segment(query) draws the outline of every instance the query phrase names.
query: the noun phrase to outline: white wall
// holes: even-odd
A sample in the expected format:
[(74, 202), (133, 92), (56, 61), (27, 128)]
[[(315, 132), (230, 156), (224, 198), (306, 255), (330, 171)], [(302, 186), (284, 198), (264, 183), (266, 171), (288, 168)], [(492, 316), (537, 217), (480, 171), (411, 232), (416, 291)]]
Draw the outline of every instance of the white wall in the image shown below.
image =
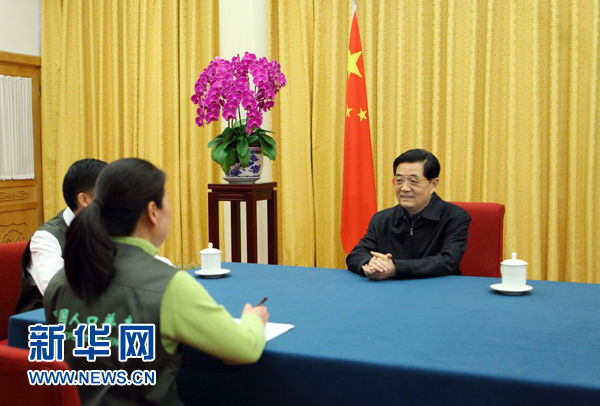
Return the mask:
[(41, 0), (0, 0), (0, 51), (38, 56), (40, 56), (41, 42), (40, 44), (41, 28)]
[[(245, 51), (255, 53), (259, 58), (264, 56), (271, 60), (272, 57), (268, 52), (267, 0), (219, 0), (220, 57), (228, 59), (237, 54), (243, 55)], [(257, 205), (257, 227), (258, 263), (268, 263), (267, 240), (268, 236), (267, 229), (267, 201), (259, 201)], [(224, 226), (225, 246), (221, 248), (224, 260), (231, 261), (230, 204), (224, 202)], [(247, 259), (246, 240), (246, 227), (245, 202), (240, 204), (241, 229), (241, 254), (243, 263)], [(267, 182), (272, 181), (272, 169), (271, 162), (267, 157), (263, 157), (263, 171), (259, 182)], [(262, 128), (270, 129), (269, 112), (263, 116)], [(226, 123), (221, 119), (224, 128)], [(209, 150), (205, 153), (209, 156)]]

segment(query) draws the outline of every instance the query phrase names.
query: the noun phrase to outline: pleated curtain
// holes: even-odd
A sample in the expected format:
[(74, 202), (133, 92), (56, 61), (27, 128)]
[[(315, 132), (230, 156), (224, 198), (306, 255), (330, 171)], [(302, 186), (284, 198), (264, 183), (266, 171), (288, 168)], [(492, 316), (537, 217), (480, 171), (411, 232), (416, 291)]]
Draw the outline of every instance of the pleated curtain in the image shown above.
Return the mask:
[[(426, 148), (437, 155), (442, 165), (438, 192), (444, 200), (500, 202), (506, 206), (504, 242), (505, 258), (513, 251), (529, 263), (529, 278), (600, 283), (600, 189), (595, 182), (599, 177), (600, 65), (600, 0), (444, 0), (385, 2), (357, 0), (365, 69), (375, 168), (378, 210), (396, 205), (391, 182), (393, 158), (409, 148)], [(88, 156), (109, 160), (134, 155), (149, 159), (168, 173), (168, 190), (174, 209), (172, 229), (162, 252), (177, 263), (198, 261), (197, 251), (208, 244), (206, 184), (220, 181), (220, 168), (210, 161), (206, 143), (220, 132), (217, 125), (199, 129), (193, 124), (194, 110), (189, 100), (193, 84), (202, 68), (218, 53), (218, 1), (90, 1), (42, 1), (43, 148), (44, 214), (48, 219), (64, 206), (60, 192), (62, 178), (71, 161)], [(274, 180), (278, 182), (279, 257), (282, 264), (339, 268), (346, 266), (339, 236), (341, 203), (347, 46), (351, 17), (351, 1), (269, 1), (269, 57), (279, 60), (288, 80), (270, 115), (279, 154), (273, 166)]]
[[(435, 0), (384, 2), (357, 0), (366, 77), (375, 168), (378, 210), (396, 205), (391, 182), (393, 159), (410, 148), (426, 148), (438, 156), (442, 167), (438, 192), (444, 200), (496, 202), (506, 205), (504, 236), (505, 258), (513, 251), (529, 263), (529, 278), (600, 283), (600, 166), (597, 157), (600, 152), (600, 0), (515, 0)], [(282, 2), (272, 1), (270, 9), (273, 30), (270, 36), (272, 56), (280, 58), (291, 85), (281, 93), (280, 108), (273, 119), (276, 132), (281, 134), (282, 152), (278, 169), (281, 182), (282, 261), (287, 264), (340, 268), (345, 266), (339, 234), (340, 222), (347, 47), (351, 17), (351, 1), (324, 1)]]
[(218, 125), (199, 130), (194, 123), (195, 110), (190, 100), (199, 73), (218, 53), (218, 0), (119, 1), (64, 1), (42, 1), (42, 73), (43, 81), (42, 104), (42, 153), (44, 204), (44, 215), (47, 220), (65, 205), (61, 191), (62, 179), (69, 165), (77, 159), (92, 157), (110, 161), (121, 157), (135, 156), (149, 160), (167, 173), (167, 190), (173, 210), (173, 218), (169, 235), (160, 252), (176, 263), (199, 263), (199, 248), (206, 245), (208, 240), (206, 185), (218, 181), (220, 174), (207, 153), (206, 143), (219, 133)]

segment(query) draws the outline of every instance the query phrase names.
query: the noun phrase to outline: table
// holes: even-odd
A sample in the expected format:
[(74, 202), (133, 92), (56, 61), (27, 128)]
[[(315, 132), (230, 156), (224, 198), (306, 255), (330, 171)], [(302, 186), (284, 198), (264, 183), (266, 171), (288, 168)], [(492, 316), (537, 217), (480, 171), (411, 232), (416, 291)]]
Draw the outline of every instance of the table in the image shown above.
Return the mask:
[(234, 316), (238, 316), (245, 302), (253, 303), (267, 295), (271, 321), (294, 323), (296, 328), (269, 342), (259, 363), (247, 366), (227, 366), (192, 348), (186, 348), (183, 367), (178, 377), (180, 397), (187, 404), (196, 404), (201, 400), (207, 404), (365, 405), (404, 404), (408, 405), (489, 404), (557, 405), (600, 404), (600, 285), (542, 281), (528, 281), (535, 289), (528, 295), (511, 297), (496, 294), (488, 286), (500, 280), (495, 278), (452, 276), (415, 280), (372, 281), (344, 270), (229, 263), (224, 266), (232, 270), (228, 278), (199, 280), (217, 301), (225, 305)]
[(257, 201), (267, 200), (268, 234), (268, 264), (277, 264), (277, 213), (276, 182), (266, 182), (251, 184), (209, 184), (207, 188), (211, 190), (208, 194), (209, 226), (209, 239), (217, 249), (219, 245), (219, 230), (218, 201), (230, 201), (231, 207), (232, 261), (241, 262), (240, 202), (246, 202), (247, 244), (247, 262), (256, 263), (258, 259), (257, 252)]
[(45, 316), (44, 309), (42, 308), (14, 315), (9, 318), (8, 341), (8, 345), (23, 348), (28, 348), (28, 326), (37, 323), (45, 323)]

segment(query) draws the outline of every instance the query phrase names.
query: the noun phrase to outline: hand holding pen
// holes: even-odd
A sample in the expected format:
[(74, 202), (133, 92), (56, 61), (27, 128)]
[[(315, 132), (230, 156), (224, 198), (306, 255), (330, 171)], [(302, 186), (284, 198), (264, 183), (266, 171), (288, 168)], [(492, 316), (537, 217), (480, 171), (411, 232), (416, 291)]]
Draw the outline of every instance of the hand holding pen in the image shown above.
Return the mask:
[(246, 303), (242, 312), (242, 316), (247, 313), (252, 313), (258, 315), (266, 326), (266, 324), (269, 318), (269, 314), (267, 308), (264, 304), (268, 297), (264, 297), (257, 305), (253, 307), (250, 303)]

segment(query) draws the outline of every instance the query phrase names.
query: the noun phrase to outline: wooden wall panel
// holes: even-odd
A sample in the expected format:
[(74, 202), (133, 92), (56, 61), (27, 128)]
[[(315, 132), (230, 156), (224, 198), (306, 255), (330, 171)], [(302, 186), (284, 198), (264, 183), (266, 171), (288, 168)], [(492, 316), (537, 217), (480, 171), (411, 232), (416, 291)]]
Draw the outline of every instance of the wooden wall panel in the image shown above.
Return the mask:
[(39, 57), (9, 53), (0, 51), (0, 74), (12, 76), (30, 77), (32, 81), (32, 103), (34, 139), (35, 178), (31, 180), (10, 180), (0, 181), (0, 243), (22, 241), (27, 241), (43, 221), (41, 163), (41, 81), (40, 77), (41, 61)]

